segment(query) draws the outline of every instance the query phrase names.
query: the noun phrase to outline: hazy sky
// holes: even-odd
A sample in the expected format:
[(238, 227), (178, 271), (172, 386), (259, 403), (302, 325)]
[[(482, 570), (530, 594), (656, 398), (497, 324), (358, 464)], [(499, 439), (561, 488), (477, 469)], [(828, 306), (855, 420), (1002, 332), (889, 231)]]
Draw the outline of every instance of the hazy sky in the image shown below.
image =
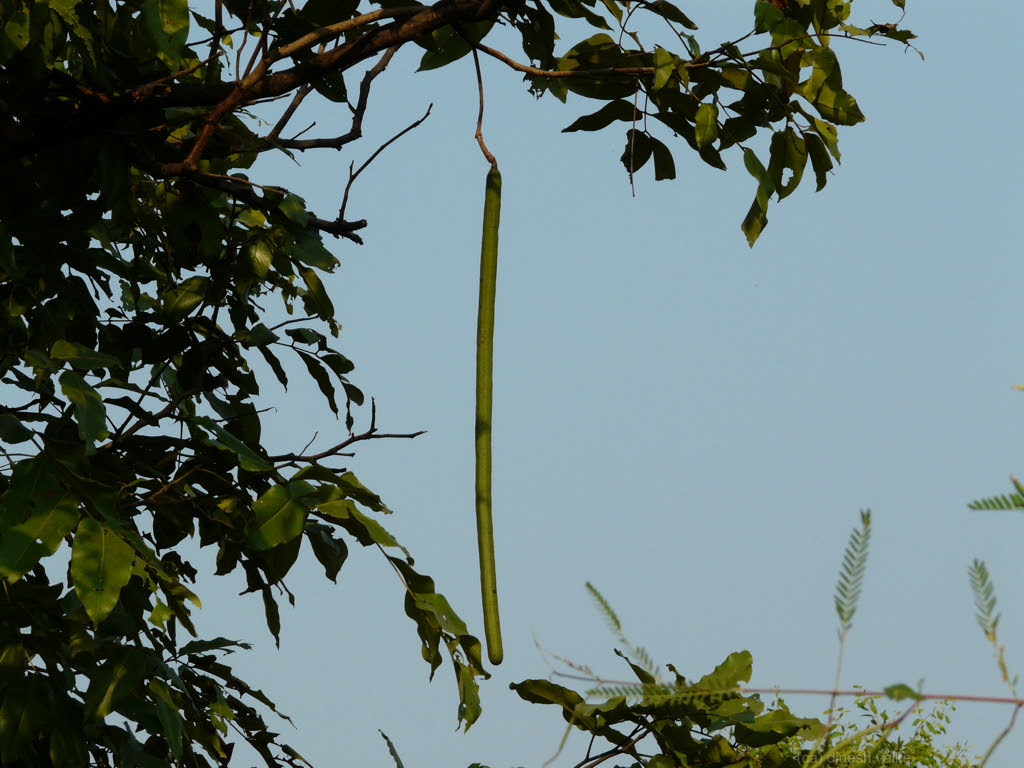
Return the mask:
[[(534, 643), (612, 676), (626, 675), (610, 635), (583, 588), (592, 580), (616, 608), (632, 641), (696, 678), (737, 649), (754, 653), (754, 686), (830, 687), (835, 672), (836, 620), (831, 597), (844, 546), (862, 507), (874, 510), (874, 531), (867, 580), (842, 670), (843, 687), (923, 682), (925, 692), (1008, 696), (974, 616), (966, 569), (975, 556), (987, 560), (1004, 613), (999, 629), (1011, 670), (1024, 670), (1024, 516), (969, 512), (967, 501), (1010, 490), (1008, 475), (1024, 472), (1024, 392), (1020, 356), (1024, 262), (1016, 233), (1024, 200), (1018, 51), (1024, 6), (999, 0), (980, 10), (938, 0), (910, 0), (904, 25), (918, 33), (925, 61), (901, 48), (838, 42), (847, 85), (869, 120), (840, 134), (843, 163), (819, 195), (812, 183), (769, 211), (769, 228), (751, 251), (738, 227), (756, 189), (738, 154), (727, 154), (728, 173), (711, 170), (675, 139), (677, 181), (655, 182), (650, 167), (638, 174), (634, 198), (620, 162), (625, 126), (595, 134), (561, 134), (560, 129), (600, 104), (532, 99), (518, 74), (487, 60), (485, 133), (504, 178), (496, 333), (493, 506), (506, 662), (482, 685), (483, 717), (467, 735), (455, 732), (457, 693), (448, 667), (429, 685), (414, 626), (402, 611), (402, 588), (378, 552), (355, 549), (333, 587), (307, 551), (288, 582), (299, 604), (284, 611), (280, 652), (263, 626), (260, 598), (200, 580), (203, 631), (253, 641), (255, 652), (232, 658), (241, 676), (262, 687), (299, 726), (282, 732), (316, 766), (391, 766), (379, 728), (390, 734), (407, 767), (538, 765), (553, 754), (564, 728), (558, 711), (519, 701), (506, 684), (550, 673)], [(485, 164), (475, 143), (476, 84), (469, 58), (439, 72), (414, 74), (419, 49), (409, 49), (376, 81), (361, 143), (264, 169), (263, 182), (288, 182), (322, 216), (336, 212), (348, 169), (434, 104), (430, 119), (387, 150), (354, 184), (348, 217), (369, 219), (364, 247), (332, 240), (343, 267), (326, 282), (342, 323), (341, 350), (356, 362), (355, 381), (377, 399), (379, 427), (391, 431), (429, 430), (416, 440), (366, 444), (349, 466), (397, 512), (385, 523), (481, 637), (473, 505), (473, 381), (477, 276)], [(283, 451), (301, 448), (316, 429), (326, 446), (345, 429), (296, 377), (286, 394), (268, 380), (269, 440)], [(748, 30), (751, 4), (702, 1), (680, 4), (715, 44)], [(965, 703), (954, 714), (949, 736), (983, 751), (1012, 714), (1009, 708)], [(857, 0), (854, 23), (897, 19), (891, 2)], [(989, 765), (1017, 768), (1024, 737), (1018, 728)], [(348, 129), (344, 113), (314, 110), (305, 114), (326, 135)], [(585, 754), (585, 740), (572, 737), (558, 765), (571, 766)], [(818, 715), (827, 701), (790, 696), (797, 713)]]

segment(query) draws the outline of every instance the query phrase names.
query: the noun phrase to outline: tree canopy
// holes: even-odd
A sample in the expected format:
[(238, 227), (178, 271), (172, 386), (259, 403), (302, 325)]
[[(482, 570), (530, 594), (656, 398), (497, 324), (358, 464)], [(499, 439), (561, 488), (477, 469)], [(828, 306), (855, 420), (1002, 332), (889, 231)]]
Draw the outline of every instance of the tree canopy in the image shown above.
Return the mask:
[[(334, 305), (319, 276), (340, 263), (326, 245), (358, 245), (367, 222), (346, 217), (354, 170), (333, 214), (308, 210), (302, 196), (250, 171), (261, 154), (339, 150), (360, 139), (374, 81), (404, 44), (423, 48), (420, 69), (440, 68), (468, 55), (494, 57), (521, 74), (531, 93), (562, 99), (573, 93), (599, 102), (599, 109), (572, 120), (567, 132), (626, 127), (622, 162), (630, 177), (650, 164), (657, 179), (674, 178), (678, 146), (720, 169), (732, 148), (754, 179), (757, 193), (741, 227), (752, 245), (766, 224), (769, 200), (793, 193), (809, 164), (819, 190), (840, 158), (837, 129), (865, 119), (843, 85), (836, 38), (912, 40), (899, 26), (901, 1), (891, 22), (850, 23), (851, 3), (832, 0), (757, 0), (750, 29), (717, 46), (701, 45), (695, 20), (668, 1), (568, 0), (394, 2), (246, 0), (11, 0), (0, 9), (0, 290), (2, 301), (0, 439), (5, 445), (0, 477), (0, 691), (0, 760), (6, 765), (211, 765), (229, 762), (235, 732), (275, 767), (301, 759), (263, 720), (274, 704), (256, 686), (235, 676), (225, 658), (244, 643), (196, 636), (191, 612), (201, 605), (193, 545), (215, 547), (217, 576), (241, 569), (249, 592), (262, 598), (269, 632), (278, 637), (288, 572), (305, 547), (334, 581), (352, 543), (379, 548), (398, 576), (405, 611), (414, 622), (431, 673), (448, 662), (460, 692), (459, 720), (468, 728), (480, 714), (477, 684), (486, 675), (479, 641), (380, 520), (391, 510), (344, 465), (361, 441), (416, 436), (383, 434), (342, 350)], [(298, 375), (313, 380), (349, 434), (330, 447), (283, 449), (262, 439), (257, 359), (285, 386)], [(344, 133), (312, 137), (291, 128), (306, 99), (333, 102), (347, 127)], [(269, 302), (278, 300), (292, 318), (273, 323)]]

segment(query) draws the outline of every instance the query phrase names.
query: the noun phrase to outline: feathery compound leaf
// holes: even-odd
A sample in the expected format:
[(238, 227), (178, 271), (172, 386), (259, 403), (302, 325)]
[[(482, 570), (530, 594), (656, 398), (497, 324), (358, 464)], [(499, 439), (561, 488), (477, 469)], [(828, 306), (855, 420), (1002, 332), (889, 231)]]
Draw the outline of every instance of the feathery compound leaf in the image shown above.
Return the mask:
[(870, 510), (861, 510), (861, 526), (852, 532), (844, 554), (842, 565), (834, 596), (835, 607), (842, 626), (840, 630), (844, 633), (848, 631), (856, 611), (863, 584), (870, 542), (871, 520)]
[(1017, 510), (1024, 509), (1024, 497), (1019, 494), (1011, 494), (991, 497), (975, 500), (969, 503), (968, 507), (973, 510)]
[(976, 618), (987, 639), (991, 642), (995, 642), (996, 631), (1000, 616), (996, 611), (996, 600), (993, 583), (984, 561), (975, 559), (968, 571), (970, 584), (974, 598), (976, 613)]
[(397, 768), (404, 768), (404, 766), (393, 743), (386, 733), (379, 729), (381, 735), (387, 744), (388, 748)]
[(620, 620), (610, 604), (591, 582), (586, 582), (585, 586), (608, 623), (609, 627), (625, 650), (625, 654), (616, 651), (617, 654), (626, 660), (637, 675), (645, 684), (660, 678), (660, 670), (644, 647), (634, 646), (624, 634)]
[(976, 500), (970, 503), (968, 507), (973, 510), (1017, 510), (1024, 509), (1024, 488), (1016, 478), (1011, 476), (1011, 481), (1014, 486), (1016, 493), (1005, 495), (995, 496)]
[(605, 618), (611, 628), (617, 635), (621, 637), (622, 630), (621, 623), (617, 615), (603, 595), (588, 581), (585, 585), (592, 598)]

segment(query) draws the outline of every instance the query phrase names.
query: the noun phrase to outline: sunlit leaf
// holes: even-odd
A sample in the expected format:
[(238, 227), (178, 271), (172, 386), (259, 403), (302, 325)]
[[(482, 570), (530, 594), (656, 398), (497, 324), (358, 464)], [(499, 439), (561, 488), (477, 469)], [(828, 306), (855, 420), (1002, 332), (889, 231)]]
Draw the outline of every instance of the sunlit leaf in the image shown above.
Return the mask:
[(246, 537), (247, 543), (255, 549), (263, 550), (291, 540), (302, 532), (310, 508), (308, 504), (315, 488), (307, 482), (299, 480), (290, 482), (286, 485), (275, 485), (259, 497), (253, 504), (254, 519), (248, 529)]
[(716, 105), (712, 103), (702, 103), (698, 109), (696, 115), (696, 130), (695, 135), (697, 146), (702, 149), (712, 144), (718, 138), (718, 109)]
[(107, 618), (116, 606), (121, 590), (130, 580), (135, 553), (134, 549), (112, 529), (91, 518), (85, 517), (78, 525), (72, 546), (70, 572), (76, 592), (90, 619), (97, 625)]

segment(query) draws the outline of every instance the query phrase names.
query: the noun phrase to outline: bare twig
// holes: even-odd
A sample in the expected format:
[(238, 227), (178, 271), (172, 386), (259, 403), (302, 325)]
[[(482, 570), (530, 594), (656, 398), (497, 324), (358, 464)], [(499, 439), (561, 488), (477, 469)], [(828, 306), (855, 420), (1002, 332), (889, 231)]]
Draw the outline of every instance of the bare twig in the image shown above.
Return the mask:
[(271, 144), (280, 144), (279, 139), (280, 134), (307, 95), (313, 90), (313, 84), (306, 84), (298, 89), (295, 93), (289, 105), (269, 134), (265, 137), (265, 141)]
[(629, 735), (629, 741), (611, 748), (604, 752), (590, 758), (588, 750), (588, 757), (575, 765), (574, 768), (592, 768), (618, 755), (627, 754), (636, 757), (634, 748), (637, 743), (650, 733), (650, 726), (642, 726), (638, 725)]
[(402, 130), (390, 139), (382, 144), (356, 171), (352, 172), (352, 165), (350, 165), (350, 176), (344, 191), (342, 203), (339, 210), (338, 219), (343, 220), (350, 190), (355, 180), (380, 154), (383, 150), (402, 136), (417, 127), (425, 121), (431, 112), (433, 104), (431, 102), (423, 116)]
[(308, 149), (323, 148), (339, 149), (362, 136), (362, 123), (367, 107), (372, 81), (384, 71), (397, 51), (398, 47), (392, 47), (385, 51), (381, 57), (364, 75), (360, 83), (359, 94), (356, 106), (352, 110), (353, 114), (352, 121), (349, 131), (337, 137), (331, 138), (300, 140), (296, 138), (289, 140), (281, 140), (276, 143), (285, 148), (303, 151)]
[[(211, 61), (215, 60), (221, 53), (221, 41), (223, 34), (223, 0), (215, 0), (214, 19), (214, 30), (210, 42), (210, 50), (208, 59)], [(209, 83), (215, 69), (212, 67), (207, 70), (204, 79), (204, 83)]]
[(274, 463), (289, 462), (317, 462), (322, 459), (339, 455), (340, 451), (358, 442), (374, 439), (389, 439), (393, 438), (410, 439), (426, 433), (426, 429), (415, 432), (402, 434), (390, 433), (378, 433), (376, 423), (376, 410), (375, 401), (371, 398), (371, 422), (369, 427), (365, 432), (351, 436), (328, 449), (315, 454), (305, 455), (293, 453), (270, 456), (266, 458)]
[(1000, 733), (986, 751), (982, 759), (978, 764), (978, 768), (982, 768), (999, 745), (1013, 729), (1018, 715), (1022, 707), (1024, 707), (1024, 702), (1018, 701), (1006, 726)]

